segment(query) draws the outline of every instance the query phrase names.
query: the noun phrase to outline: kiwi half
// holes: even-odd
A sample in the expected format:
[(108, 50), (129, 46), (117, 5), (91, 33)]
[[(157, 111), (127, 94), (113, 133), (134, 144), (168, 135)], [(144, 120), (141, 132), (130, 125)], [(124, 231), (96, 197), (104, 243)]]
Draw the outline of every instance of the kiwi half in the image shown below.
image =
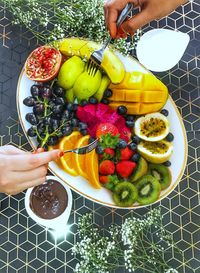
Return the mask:
[(131, 182), (134, 182), (146, 174), (148, 170), (148, 166), (147, 162), (144, 158), (140, 156), (139, 161), (138, 160), (137, 166), (133, 173), (133, 174), (130, 179)]
[(157, 179), (151, 175), (146, 175), (141, 178), (141, 180), (140, 178), (136, 184), (136, 187), (138, 191), (138, 196), (137, 200), (139, 204), (145, 205), (153, 203), (157, 200), (158, 200), (161, 190), (161, 186)]
[(122, 207), (126, 207), (130, 206), (136, 201), (137, 197), (138, 196), (136, 187), (129, 182), (122, 182), (115, 186), (113, 197), (114, 201), (118, 206)]
[(149, 164), (149, 166), (148, 173), (154, 177), (159, 181), (162, 190), (166, 189), (171, 183), (172, 179), (171, 174), (169, 168), (164, 166), (165, 165), (157, 164)]

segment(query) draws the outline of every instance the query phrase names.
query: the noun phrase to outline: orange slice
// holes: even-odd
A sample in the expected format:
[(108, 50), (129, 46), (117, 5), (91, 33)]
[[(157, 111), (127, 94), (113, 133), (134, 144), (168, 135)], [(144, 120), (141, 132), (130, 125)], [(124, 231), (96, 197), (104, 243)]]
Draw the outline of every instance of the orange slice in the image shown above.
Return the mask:
[(98, 166), (99, 168), (98, 161), (98, 157), (95, 150), (92, 150), (90, 153), (86, 154), (85, 162), (86, 166), (86, 171), (88, 178), (88, 180), (93, 187), (97, 189), (100, 189), (101, 187), (101, 185), (99, 181), (99, 173)]
[[(75, 154), (73, 153), (66, 153), (60, 160), (64, 170), (69, 174), (73, 176), (77, 176), (78, 174), (76, 170), (75, 159)], [(59, 146), (60, 149), (64, 151), (76, 148), (76, 145), (78, 141), (81, 137), (81, 135), (78, 131), (74, 132), (70, 135), (63, 138), (60, 143)]]
[[(88, 177), (86, 171), (86, 160), (85, 162), (86, 155), (83, 155), (75, 154), (75, 166), (77, 173), (87, 179), (88, 179)], [(78, 148), (88, 145), (88, 142), (90, 137), (91, 136), (87, 135), (79, 139), (76, 145), (77, 149)]]

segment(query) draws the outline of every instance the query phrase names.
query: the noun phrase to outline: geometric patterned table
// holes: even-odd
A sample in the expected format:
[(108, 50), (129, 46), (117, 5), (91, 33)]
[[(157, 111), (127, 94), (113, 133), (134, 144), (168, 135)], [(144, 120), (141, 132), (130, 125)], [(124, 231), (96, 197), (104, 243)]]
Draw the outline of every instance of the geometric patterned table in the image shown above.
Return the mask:
[[(182, 260), (178, 259), (173, 251), (170, 258), (172, 265), (177, 266), (180, 272), (188, 273), (192, 272), (200, 273), (200, 200), (199, 196), (200, 190), (200, 64), (200, 1), (196, 0), (180, 7), (166, 18), (153, 22), (145, 28), (144, 32), (150, 29), (159, 27), (173, 29), (177, 29), (190, 35), (191, 41), (181, 61), (171, 71), (156, 74), (168, 87), (171, 95), (175, 102), (181, 114), (186, 128), (189, 148), (187, 166), (181, 181), (172, 193), (160, 203), (162, 213), (164, 217), (164, 225), (173, 235), (175, 241), (183, 251)], [(0, 273), (71, 273), (77, 261), (71, 254), (71, 248), (77, 239), (77, 219), (86, 212), (93, 212), (94, 220), (100, 227), (106, 228), (112, 223), (120, 224), (126, 217), (134, 215), (143, 215), (152, 207), (132, 211), (106, 208), (90, 201), (73, 192), (73, 207), (69, 222), (71, 226), (70, 231), (58, 239), (45, 229), (36, 224), (33, 220), (29, 218), (24, 207), (24, 192), (12, 197), (0, 193)], [(31, 50), (37, 46), (37, 40), (25, 29), (12, 25), (3, 5), (0, 5), (0, 121), (0, 145), (12, 144), (26, 150), (31, 150), (23, 133), (18, 120), (15, 97), (18, 78), (24, 62)], [(184, 263), (185, 259), (189, 261), (192, 269), (187, 268)]]

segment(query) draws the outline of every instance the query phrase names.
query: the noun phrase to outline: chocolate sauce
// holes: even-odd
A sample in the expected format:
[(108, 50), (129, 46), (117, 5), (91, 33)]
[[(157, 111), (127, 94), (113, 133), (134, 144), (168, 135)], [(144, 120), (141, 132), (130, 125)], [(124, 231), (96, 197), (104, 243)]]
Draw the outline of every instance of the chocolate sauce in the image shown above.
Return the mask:
[(44, 219), (52, 219), (62, 214), (66, 208), (68, 204), (68, 198), (67, 193), (64, 187), (58, 182), (54, 180), (48, 180), (43, 184), (38, 186), (33, 189), (30, 198), (30, 206), (33, 212), (38, 216)]

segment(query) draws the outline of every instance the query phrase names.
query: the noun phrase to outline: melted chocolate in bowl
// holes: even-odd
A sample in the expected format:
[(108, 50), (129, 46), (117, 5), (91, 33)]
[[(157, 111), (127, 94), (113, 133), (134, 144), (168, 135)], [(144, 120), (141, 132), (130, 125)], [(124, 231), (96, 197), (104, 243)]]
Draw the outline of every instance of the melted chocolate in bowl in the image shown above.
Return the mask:
[(38, 216), (44, 219), (52, 219), (57, 217), (63, 213), (66, 208), (68, 204), (68, 196), (66, 191), (64, 187), (58, 182), (54, 180), (48, 180), (43, 184), (38, 186), (33, 189), (30, 198), (30, 206), (33, 212)]

